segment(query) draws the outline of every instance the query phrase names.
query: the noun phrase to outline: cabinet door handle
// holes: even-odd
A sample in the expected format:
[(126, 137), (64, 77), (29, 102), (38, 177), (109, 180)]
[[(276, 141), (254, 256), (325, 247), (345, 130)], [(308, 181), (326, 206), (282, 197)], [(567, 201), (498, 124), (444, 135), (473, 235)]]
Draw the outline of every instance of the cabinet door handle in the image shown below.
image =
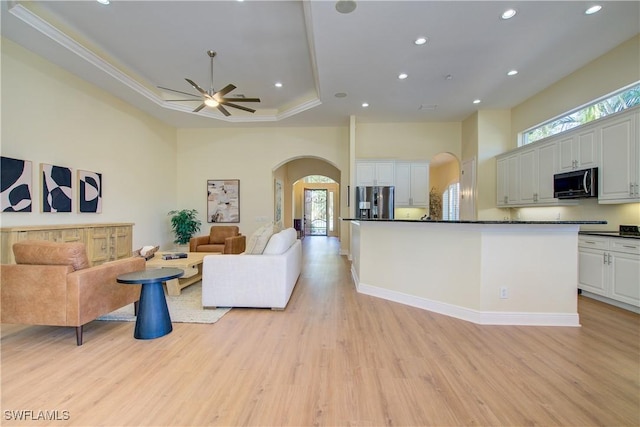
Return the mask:
[(606, 266), (607, 262), (607, 254), (605, 253), (603, 253), (603, 264), (605, 264)]
[(629, 185), (629, 195), (632, 196), (634, 195), (634, 185), (635, 184), (631, 183)]
[(622, 245), (623, 247), (631, 249), (637, 249), (637, 246), (627, 245)]
[(584, 241), (584, 243), (591, 244), (596, 244), (596, 242), (594, 241)]

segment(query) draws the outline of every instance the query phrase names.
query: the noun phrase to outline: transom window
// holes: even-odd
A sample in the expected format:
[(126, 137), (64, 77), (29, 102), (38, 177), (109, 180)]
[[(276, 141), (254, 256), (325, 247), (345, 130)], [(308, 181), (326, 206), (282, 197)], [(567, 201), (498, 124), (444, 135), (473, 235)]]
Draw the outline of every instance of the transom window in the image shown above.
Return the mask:
[(572, 112), (543, 123), (523, 132), (520, 145), (524, 145), (555, 135), (609, 115), (622, 111), (640, 104), (640, 82), (636, 82), (631, 86), (620, 90), (603, 98), (597, 100)]

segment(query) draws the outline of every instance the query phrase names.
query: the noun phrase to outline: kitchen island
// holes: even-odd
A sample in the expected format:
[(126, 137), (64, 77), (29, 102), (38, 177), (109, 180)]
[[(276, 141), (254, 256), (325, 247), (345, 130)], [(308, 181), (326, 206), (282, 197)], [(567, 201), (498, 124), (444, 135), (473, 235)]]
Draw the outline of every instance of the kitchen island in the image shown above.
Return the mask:
[(603, 221), (435, 221), (343, 219), (351, 222), (351, 270), (358, 292), (413, 306), (480, 324), (570, 326), (580, 326), (577, 310), (578, 257), (578, 235), (580, 224), (607, 224)]

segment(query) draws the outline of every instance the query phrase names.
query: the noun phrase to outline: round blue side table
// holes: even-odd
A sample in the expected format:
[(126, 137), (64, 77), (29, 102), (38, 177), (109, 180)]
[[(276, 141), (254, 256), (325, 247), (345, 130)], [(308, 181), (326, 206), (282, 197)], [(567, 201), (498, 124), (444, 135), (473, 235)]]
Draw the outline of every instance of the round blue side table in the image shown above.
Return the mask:
[(134, 334), (134, 338), (139, 339), (152, 339), (164, 336), (172, 331), (172, 324), (165, 297), (162, 282), (184, 276), (184, 270), (176, 268), (158, 268), (139, 271), (120, 275), (116, 278), (118, 283), (127, 284), (138, 284), (142, 285)]

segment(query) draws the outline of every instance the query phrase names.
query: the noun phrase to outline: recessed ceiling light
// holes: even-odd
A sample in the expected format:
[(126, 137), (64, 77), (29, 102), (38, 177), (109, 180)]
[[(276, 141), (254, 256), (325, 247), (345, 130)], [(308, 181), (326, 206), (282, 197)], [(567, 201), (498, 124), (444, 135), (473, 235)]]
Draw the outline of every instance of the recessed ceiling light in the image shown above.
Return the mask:
[(419, 45), (423, 45), (427, 43), (428, 39), (427, 37), (418, 37), (414, 42), (414, 44)]
[(473, 102), (473, 104), (478, 104), (482, 101), (479, 99), (475, 99)]
[(347, 97), (347, 94), (343, 92), (340, 92), (333, 95), (337, 98), (343, 98)]
[(501, 18), (501, 19), (505, 20), (509, 19), (513, 17), (517, 14), (517, 11), (514, 9), (508, 9), (502, 13)]
[(398, 79), (402, 80), (407, 78), (408, 76), (408, 74), (404, 73), (402, 73), (398, 75)]
[(450, 74), (449, 74), (444, 77), (446, 81), (447, 80), (452, 80), (453, 78), (454, 77)]
[(585, 12), (585, 14), (590, 15), (596, 13), (602, 9), (602, 6), (598, 5), (596, 5), (589, 7)]
[(518, 71), (514, 69), (515, 70), (511, 70), (507, 72), (508, 77), (509, 76), (513, 76), (519, 73), (518, 72)]
[(365, 108), (369, 107), (369, 104), (365, 102), (363, 104), (362, 102), (362, 107)]
[(280, 82), (276, 82), (275, 85), (275, 87), (280, 88), (284, 85)]
[(106, 5), (110, 4), (110, 0), (97, 0), (97, 2), (102, 3), (100, 4)]

